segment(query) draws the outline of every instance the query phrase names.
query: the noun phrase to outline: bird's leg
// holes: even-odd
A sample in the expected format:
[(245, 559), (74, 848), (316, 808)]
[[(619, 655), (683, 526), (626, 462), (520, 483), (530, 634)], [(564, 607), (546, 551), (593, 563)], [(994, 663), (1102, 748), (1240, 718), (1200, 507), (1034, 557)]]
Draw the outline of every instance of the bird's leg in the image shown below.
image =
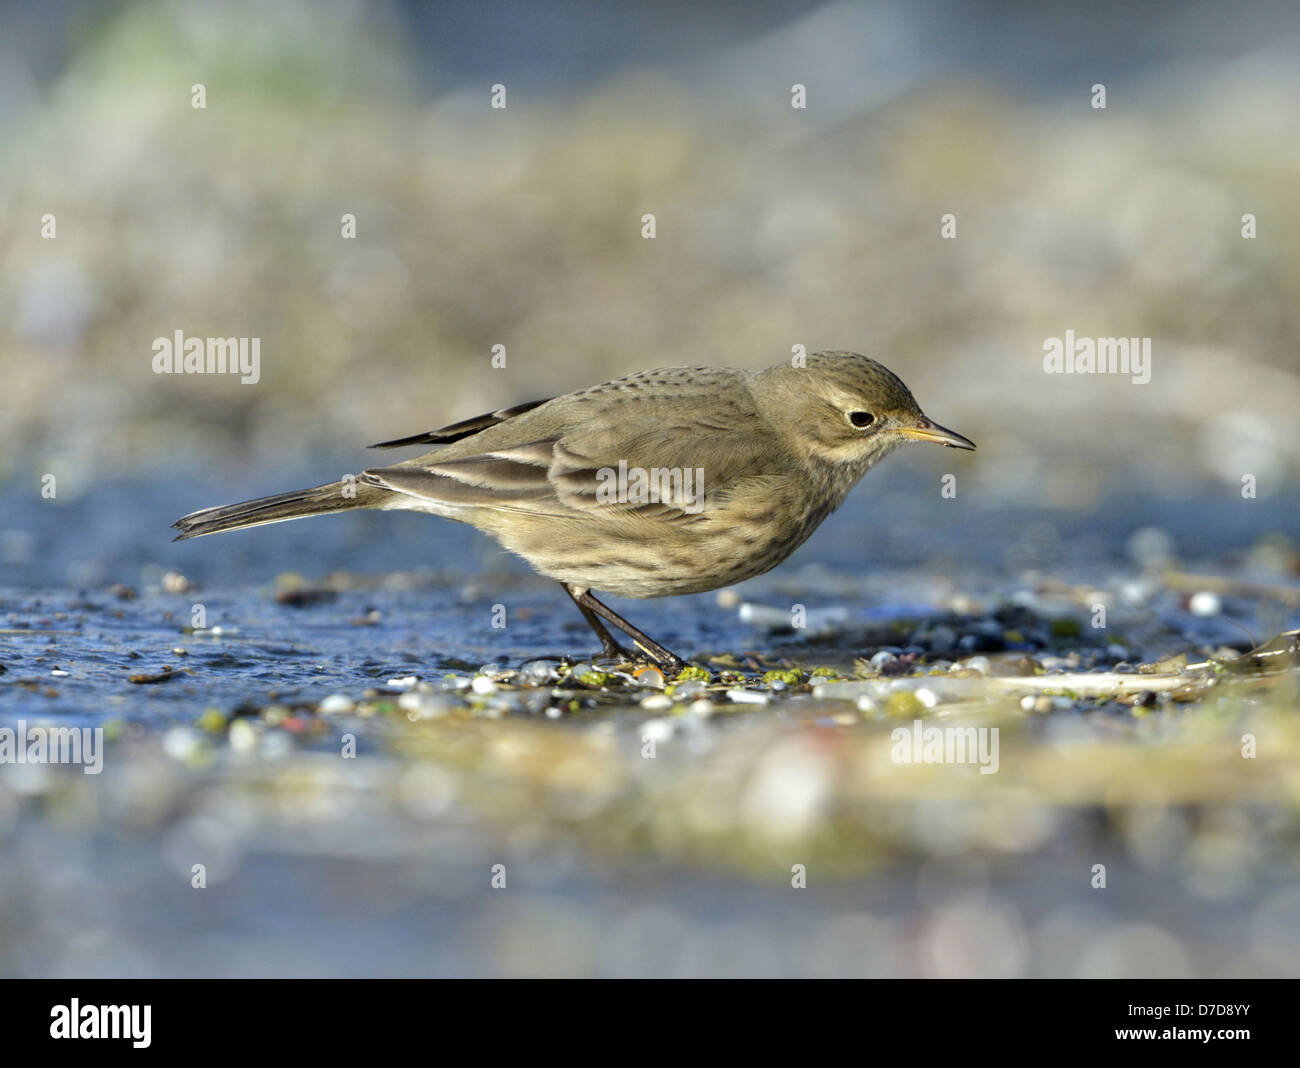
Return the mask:
[(634, 655), (623, 647), (617, 642), (601, 620), (581, 599), (586, 594), (579, 595), (567, 584), (562, 582), (561, 586), (570, 596), (602, 643), (602, 656), (610, 658), (619, 658), (627, 660), (634, 659)]
[(666, 671), (674, 675), (679, 674), (687, 665), (682, 659), (613, 611), (585, 590), (579, 594), (569, 590), (570, 595), (603, 640), (608, 639), (608, 631), (592, 615), (600, 617), (617, 627), (631, 637), (637, 648)]

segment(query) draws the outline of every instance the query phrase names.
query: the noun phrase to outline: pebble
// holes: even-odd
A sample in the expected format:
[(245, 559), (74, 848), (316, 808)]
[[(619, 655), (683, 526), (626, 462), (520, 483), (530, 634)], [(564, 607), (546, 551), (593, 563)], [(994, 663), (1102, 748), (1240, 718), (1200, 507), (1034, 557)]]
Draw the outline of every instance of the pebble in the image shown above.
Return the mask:
[(964, 653), (998, 652), (1005, 648), (1005, 643), (1000, 628), (996, 634), (970, 633), (962, 635), (957, 641), (957, 651)]
[(897, 658), (894, 652), (883, 649), (872, 656), (870, 661), (872, 668), (878, 671), (882, 670), (886, 664), (888, 664)]
[(191, 589), (191, 582), (182, 574), (175, 571), (167, 571), (162, 578), (162, 587), (168, 593), (177, 594), (186, 592)]
[(537, 685), (542, 685), (554, 680), (558, 675), (549, 664), (539, 661), (535, 661), (525, 666), (520, 673), (526, 682)]
[(56, 677), (69, 677), (69, 672), (60, 668), (53, 668), (50, 672), (51, 676)]
[(684, 699), (701, 694), (707, 691), (707, 687), (705, 683), (696, 679), (689, 679), (676, 684), (674, 690), (674, 695), (678, 698)]
[(318, 706), (318, 711), (322, 714), (339, 714), (351, 712), (355, 707), (355, 703), (348, 695), (335, 693), (328, 696), (322, 700)]
[(448, 714), (456, 703), (445, 697), (415, 692), (408, 692), (401, 695), (398, 700), (398, 707), (406, 713), (408, 720), (433, 719)]
[(178, 726), (167, 730), (163, 737), (162, 742), (164, 752), (173, 759), (180, 761), (188, 761), (200, 750), (203, 740), (201, 733), (191, 728)]
[(710, 700), (705, 698), (701, 698), (694, 701), (688, 706), (691, 713), (697, 716), (706, 717), (711, 716), (715, 710), (715, 704)]
[(768, 695), (764, 693), (738, 689), (727, 690), (726, 696), (735, 703), (750, 704), (758, 704), (760, 705), (768, 703), (769, 699)]
[(645, 709), (653, 711), (670, 709), (673, 705), (673, 699), (663, 694), (655, 694), (645, 698), (640, 702), (640, 706)]
[(1218, 615), (1222, 608), (1221, 598), (1215, 593), (1207, 591), (1199, 591), (1189, 599), (1189, 609), (1193, 615), (1200, 617), (1210, 617)]
[(664, 677), (661, 671), (653, 667), (645, 666), (636, 669), (633, 673), (634, 680), (641, 686), (659, 689), (664, 686)]
[(419, 681), (417, 677), (413, 676), (406, 676), (408, 677), (390, 679), (386, 682), (389, 688), (408, 690), (414, 688)]
[[(988, 658), (983, 656), (972, 657), (960, 664), (964, 669), (976, 671), (984, 676), (992, 675), (992, 665)], [(959, 666), (955, 664), (954, 667)]]
[(474, 677), (471, 684), (471, 689), (474, 693), (482, 695), (492, 694), (497, 692), (498, 688), (495, 682), (491, 678), (481, 674)]
[(670, 740), (674, 731), (674, 725), (671, 720), (664, 718), (646, 720), (641, 726), (641, 737), (643, 741), (648, 740), (657, 742)]
[(244, 718), (234, 720), (228, 731), (228, 740), (232, 749), (244, 752), (250, 751), (255, 747), (257, 740), (257, 735), (255, 730)]

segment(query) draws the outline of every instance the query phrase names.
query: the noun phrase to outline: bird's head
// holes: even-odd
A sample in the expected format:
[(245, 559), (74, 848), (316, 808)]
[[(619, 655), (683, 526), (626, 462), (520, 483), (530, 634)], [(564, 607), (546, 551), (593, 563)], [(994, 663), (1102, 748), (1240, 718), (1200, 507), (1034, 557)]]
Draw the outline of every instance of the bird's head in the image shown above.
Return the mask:
[(784, 435), (788, 446), (806, 462), (834, 467), (851, 475), (854, 480), (900, 444), (910, 441), (925, 441), (963, 449), (975, 449), (974, 442), (933, 422), (924, 414), (904, 383), (879, 362), (852, 352), (838, 351), (810, 354), (802, 367), (783, 363), (756, 374), (751, 388), (758, 404)]

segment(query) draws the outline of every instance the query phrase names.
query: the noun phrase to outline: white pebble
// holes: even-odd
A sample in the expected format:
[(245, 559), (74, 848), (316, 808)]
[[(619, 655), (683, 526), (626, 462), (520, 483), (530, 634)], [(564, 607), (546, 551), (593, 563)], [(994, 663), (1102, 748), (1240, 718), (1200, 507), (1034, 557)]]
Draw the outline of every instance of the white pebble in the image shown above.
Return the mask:
[(257, 740), (257, 734), (253, 727), (243, 718), (234, 720), (229, 729), (228, 738), (231, 748), (240, 751), (249, 751), (255, 747)]
[(734, 702), (739, 703), (762, 705), (768, 703), (769, 696), (765, 693), (737, 689), (727, 691), (727, 697)]
[(163, 737), (163, 748), (165, 753), (173, 759), (180, 761), (188, 761), (202, 746), (202, 737), (199, 731), (186, 727), (173, 727), (166, 732)]
[(323, 714), (331, 714), (348, 713), (354, 709), (355, 703), (351, 698), (344, 694), (335, 693), (328, 696), (322, 700), (318, 706), (318, 711)]
[(663, 694), (654, 694), (643, 699), (640, 703), (641, 707), (647, 710), (666, 710), (673, 706), (673, 699)]
[(474, 693), (482, 695), (491, 694), (497, 692), (498, 687), (491, 679), (484, 675), (478, 675), (473, 680), (471, 684), (471, 688)]
[(672, 738), (675, 726), (671, 720), (664, 718), (646, 720), (641, 726), (641, 736), (643, 741), (666, 741)]
[(1201, 617), (1211, 617), (1219, 614), (1222, 607), (1221, 599), (1217, 594), (1207, 591), (1199, 591), (1190, 598), (1189, 607), (1192, 614)]

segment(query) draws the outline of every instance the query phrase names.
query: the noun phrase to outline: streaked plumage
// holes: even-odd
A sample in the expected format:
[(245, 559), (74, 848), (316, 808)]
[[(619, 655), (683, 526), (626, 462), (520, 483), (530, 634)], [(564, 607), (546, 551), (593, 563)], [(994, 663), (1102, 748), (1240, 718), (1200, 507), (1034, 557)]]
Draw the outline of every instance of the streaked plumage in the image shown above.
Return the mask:
[[(973, 449), (968, 441), (927, 421), (904, 384), (879, 363), (849, 352), (810, 355), (802, 368), (783, 364), (758, 372), (701, 366), (646, 371), (553, 398), (508, 408), (379, 446), (435, 445), (435, 449), (411, 460), (363, 472), (350, 499), (341, 483), (193, 513), (176, 522), (182, 538), (355, 508), (417, 510), (465, 522), (487, 532), (542, 573), (561, 581), (576, 599), (593, 589), (635, 599), (698, 592), (734, 583), (772, 569), (803, 543), (867, 470), (910, 436)], [(629, 469), (703, 470), (703, 502), (614, 500), (601, 490), (621, 461)], [(850, 420), (870, 414), (870, 426), (858, 427)]]

